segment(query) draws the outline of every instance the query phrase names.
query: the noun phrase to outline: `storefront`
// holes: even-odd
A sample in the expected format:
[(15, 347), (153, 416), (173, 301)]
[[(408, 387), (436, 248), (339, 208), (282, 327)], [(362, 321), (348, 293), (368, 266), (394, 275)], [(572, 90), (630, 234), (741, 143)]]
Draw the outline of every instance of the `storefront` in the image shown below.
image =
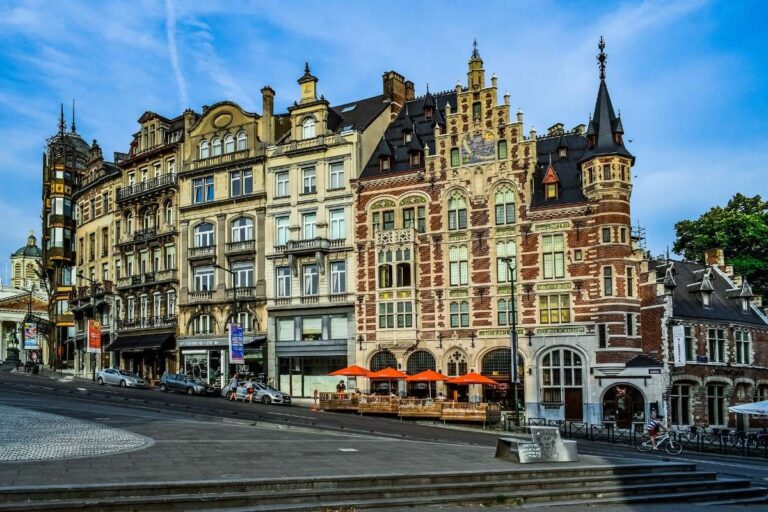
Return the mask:
[(116, 354), (115, 360), (119, 362), (121, 368), (134, 373), (149, 381), (158, 381), (164, 373), (174, 371), (176, 366), (175, 361), (174, 342), (175, 336), (171, 333), (132, 335), (126, 334), (120, 335), (109, 345), (107, 354), (111, 352)]
[(631, 385), (623, 384), (615, 384), (608, 388), (603, 395), (603, 419), (605, 423), (615, 422), (616, 426), (620, 428), (628, 428), (633, 423), (643, 423), (645, 420), (645, 400), (641, 391), (637, 388)]
[(180, 351), (180, 361), (179, 372), (202, 380), (209, 384), (216, 386), (224, 386), (229, 377), (229, 343), (227, 338), (179, 338), (178, 343)]

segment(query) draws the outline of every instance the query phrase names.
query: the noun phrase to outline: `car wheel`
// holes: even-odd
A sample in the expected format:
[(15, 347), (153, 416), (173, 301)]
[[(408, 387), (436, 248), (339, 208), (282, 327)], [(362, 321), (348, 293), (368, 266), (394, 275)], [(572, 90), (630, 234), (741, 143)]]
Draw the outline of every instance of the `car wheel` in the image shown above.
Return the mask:
[(127, 384), (125, 380), (121, 380), (120, 385), (120, 387), (124, 387), (123, 388), (127, 387)]
[(264, 396), (263, 396), (261, 401), (262, 401), (263, 404), (267, 405), (271, 404), (272, 401), (270, 397), (266, 395)]
[(100, 376), (97, 380), (97, 384), (102, 385), (104, 385), (104, 382), (102, 378)]
[(194, 389), (192, 387), (188, 387), (187, 390), (187, 394), (190, 395), (194, 395)]
[(168, 389), (166, 385), (165, 384), (161, 384), (160, 387), (159, 386), (161, 392), (167, 392)]

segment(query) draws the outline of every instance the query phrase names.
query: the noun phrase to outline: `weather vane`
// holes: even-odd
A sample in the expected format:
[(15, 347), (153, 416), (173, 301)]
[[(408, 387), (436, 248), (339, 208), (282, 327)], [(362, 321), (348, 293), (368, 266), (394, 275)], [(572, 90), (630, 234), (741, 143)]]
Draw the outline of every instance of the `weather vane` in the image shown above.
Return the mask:
[(597, 56), (598, 63), (600, 70), (600, 79), (603, 80), (605, 79), (605, 70), (607, 58), (607, 54), (604, 53), (605, 43), (603, 37), (601, 36), (598, 46), (600, 52)]

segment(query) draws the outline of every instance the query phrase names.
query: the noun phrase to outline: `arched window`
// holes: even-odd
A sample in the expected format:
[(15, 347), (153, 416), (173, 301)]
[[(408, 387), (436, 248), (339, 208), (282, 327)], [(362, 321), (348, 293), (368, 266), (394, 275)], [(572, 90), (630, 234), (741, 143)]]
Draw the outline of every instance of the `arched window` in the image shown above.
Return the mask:
[(200, 142), (199, 151), (199, 158), (202, 159), (206, 159), (210, 157), (210, 149), (209, 142), (205, 139)]
[(425, 350), (417, 350), (411, 354), (407, 362), (407, 374), (414, 375), (423, 371), (430, 370), (436, 371), (436, 364), (434, 356)]
[(513, 224), (515, 221), (515, 209), (514, 194), (511, 188), (507, 186), (505, 186), (498, 189), (495, 195), (495, 221), (496, 225), (502, 225)]
[(145, 294), (140, 295), (140, 320), (144, 322), (148, 319), (149, 300), (148, 296)]
[(142, 225), (143, 229), (151, 229), (154, 225), (154, 217), (153, 213), (149, 208), (143, 212)]
[(169, 290), (166, 294), (166, 316), (168, 317), (176, 315), (176, 301), (175, 303), (176, 297), (175, 290)]
[(240, 242), (253, 240), (253, 222), (250, 218), (244, 217), (236, 218), (232, 223), (232, 236), (231, 238), (232, 242)]
[(130, 236), (133, 232), (133, 216), (131, 211), (127, 211), (124, 215), (125, 219), (126, 234)]
[(237, 135), (237, 151), (247, 150), (247, 135), (245, 131), (240, 131)]
[(221, 155), (222, 151), (222, 143), (220, 138), (216, 137), (217, 138), (212, 139), (211, 145), (212, 149), (212, 156), (217, 156)]
[(214, 322), (211, 316), (206, 314), (202, 314), (195, 317), (190, 324), (189, 330), (189, 334), (197, 335), (202, 334), (212, 334), (214, 331)]
[(315, 137), (315, 127), (316, 123), (314, 117), (307, 117), (302, 123), (302, 138), (307, 139)]
[(386, 350), (378, 352), (372, 356), (371, 361), (370, 367), (371, 371), (378, 371), (390, 367), (397, 368), (397, 362), (395, 356), (390, 352)]
[(448, 224), (449, 230), (461, 230), (467, 228), (467, 208), (466, 199), (460, 193), (456, 192), (449, 197), (448, 204)]
[(195, 247), (209, 247), (215, 245), (214, 230), (213, 224), (209, 223), (202, 223), (195, 227), (194, 232), (194, 237)]
[[(583, 362), (581, 356), (573, 350), (562, 348), (558, 348), (550, 351), (543, 356), (541, 364), (542, 403), (547, 407), (558, 407), (564, 404), (567, 389), (576, 389), (580, 391), (583, 385)], [(575, 414), (581, 416), (581, 411), (574, 411), (570, 418), (566, 410), (566, 419), (576, 419)], [(578, 399), (579, 403), (582, 395), (578, 395)]]
[(162, 309), (163, 295), (159, 292), (154, 292), (153, 296), (153, 300), (152, 317), (159, 320), (162, 316)]
[[(234, 316), (234, 320), (238, 325), (242, 327), (244, 332), (254, 332), (254, 319), (253, 315), (249, 312), (244, 311), (240, 311)], [(231, 316), (228, 318), (226, 330), (229, 331), (229, 326), (233, 320), (233, 316), (229, 315)]]
[(235, 148), (235, 140), (233, 136), (234, 135), (228, 134), (224, 137), (224, 153), (230, 153), (234, 152)]
[(447, 375), (450, 377), (467, 374), (467, 368), (468, 368), (466, 355), (456, 349), (449, 357), (447, 365)]
[(164, 220), (165, 224), (173, 224), (173, 202), (169, 200), (164, 203)]

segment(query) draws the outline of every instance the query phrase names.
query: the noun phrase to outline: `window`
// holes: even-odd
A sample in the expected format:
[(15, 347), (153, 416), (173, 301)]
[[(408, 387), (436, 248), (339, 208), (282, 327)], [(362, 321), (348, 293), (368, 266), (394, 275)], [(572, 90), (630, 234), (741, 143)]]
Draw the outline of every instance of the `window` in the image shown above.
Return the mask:
[(303, 193), (306, 194), (316, 193), (316, 172), (314, 167), (302, 169), (303, 189)]
[(166, 295), (166, 315), (176, 315), (175, 302), (176, 298), (175, 297), (175, 290), (169, 290)]
[(164, 207), (164, 222), (169, 225), (173, 224), (173, 203), (170, 201), (166, 201)]
[(627, 241), (627, 228), (623, 227), (621, 227), (619, 231), (620, 231), (620, 239), (621, 243), (626, 243)]
[(452, 355), (451, 353), (447, 366), (447, 376), (453, 377), (466, 374), (468, 365), (467, 366), (466, 356), (459, 351), (455, 351)]
[(193, 319), (192, 326), (192, 334), (213, 334), (213, 323), (212, 319), (210, 315), (199, 315)]
[(605, 243), (611, 243), (611, 228), (607, 227), (603, 227), (605, 228), (602, 228), (602, 242)]
[(751, 364), (751, 333), (747, 331), (734, 331), (736, 354), (736, 362), (740, 364)]
[(275, 174), (276, 180), (276, 188), (275, 197), (285, 197), (289, 196), (289, 175), (288, 171), (283, 171)]
[(458, 230), (467, 228), (467, 213), (466, 200), (461, 194), (455, 193), (448, 199), (448, 218), (449, 230)]
[(627, 313), (626, 316), (626, 332), (627, 336), (635, 336), (635, 315), (631, 313)]
[(109, 194), (110, 193), (106, 192), (102, 194), (102, 211), (103, 213), (107, 213), (111, 211), (110, 199)]
[(214, 233), (214, 229), (213, 224), (209, 223), (202, 223), (195, 227), (194, 232), (194, 240), (195, 244), (194, 247), (209, 247), (215, 245)]
[(725, 425), (725, 417), (724, 413), (725, 399), (725, 385), (716, 384), (716, 385), (707, 385), (707, 400), (709, 425)]
[(598, 324), (598, 340), (599, 348), (607, 348), (608, 338), (607, 325), (603, 324)]
[(564, 235), (560, 234), (556, 235), (542, 235), (543, 267), (543, 273), (544, 279), (557, 279), (564, 278)]
[(330, 189), (340, 189), (345, 187), (344, 170), (344, 164), (341, 162), (331, 164), (330, 169)]
[(314, 341), (322, 339), (322, 317), (316, 316), (306, 317), (301, 318), (302, 328), (302, 341)]
[(450, 325), (452, 328), (461, 327), (469, 327), (469, 304), (465, 301), (460, 302), (452, 302), (450, 305)]
[(302, 267), (303, 286), (302, 291), (304, 296), (314, 296), (319, 294), (319, 285), (318, 264), (307, 264)]
[(330, 239), (335, 240), (342, 240), (346, 238), (345, 227), (345, 218), (343, 209), (335, 209), (329, 211), (330, 223)]
[(172, 244), (166, 247), (166, 254), (165, 269), (170, 270), (176, 268), (175, 261), (175, 248)]
[(421, 159), (421, 153), (419, 152), (412, 152), (410, 156), (410, 163), (411, 167), (415, 167), (420, 165)]
[(216, 138), (212, 139), (211, 146), (212, 150), (211, 154), (215, 157), (216, 156), (220, 156), (222, 153), (222, 142), (220, 138), (216, 137)]
[(393, 286), (393, 269), (391, 264), (393, 260), (392, 251), (380, 251), (378, 257), (378, 278), (379, 288), (389, 288)]
[(412, 302), (397, 302), (397, 328), (409, 328), (413, 327), (413, 306)]
[(240, 311), (233, 317), (229, 317), (229, 322), (233, 322), (232, 321), (243, 328), (244, 332), (253, 332), (254, 328), (254, 321), (253, 315), (247, 312)]
[(425, 232), (426, 217), (425, 208), (424, 206), (415, 208), (411, 207), (403, 209), (403, 228), (416, 228), (417, 231), (421, 233)]
[(551, 324), (566, 323), (570, 322), (570, 296), (567, 294), (557, 294), (553, 295), (543, 295), (539, 297), (540, 321), (541, 324)]
[(409, 129), (405, 129), (403, 132), (403, 136), (404, 144), (408, 144), (412, 139), (412, 131)]
[(379, 303), (379, 328), (387, 328), (389, 329), (394, 328), (394, 303), (390, 302), (385, 303)]
[(435, 371), (437, 367), (434, 356), (425, 350), (415, 350), (408, 358), (406, 367), (409, 374), (413, 375), (429, 370)]
[(234, 135), (228, 134), (224, 137), (224, 153), (230, 153), (234, 152), (235, 148), (235, 140), (233, 136)]
[(460, 153), (458, 148), (451, 148), (450, 154), (451, 164), (452, 167), (456, 167), (460, 165)]
[(282, 266), (276, 268), (276, 280), (277, 296), (282, 298), (291, 297), (291, 274), (289, 266)]
[(333, 261), (330, 263), (331, 285), (331, 294), (341, 294), (346, 293), (347, 289), (346, 284), (346, 261)]
[(276, 234), (276, 245), (279, 246), (286, 245), (288, 240), (290, 239), (289, 222), (289, 216), (280, 216), (275, 218)]
[(102, 282), (108, 281), (109, 279), (109, 266), (107, 263), (103, 263), (105, 264), (102, 264)]
[(388, 231), (386, 230), (391, 230), (395, 228), (395, 216), (393, 210), (387, 210), (382, 212), (383, 226), (383, 230)]
[(170, 159), (168, 160), (167, 161), (167, 173), (173, 175), (175, 172), (175, 161), (174, 159)]
[(497, 322), (499, 326), (505, 326), (509, 325), (511, 326), (513, 322), (514, 317), (516, 321), (516, 312), (513, 308), (513, 303), (512, 299), (499, 299), (497, 305)]
[(254, 286), (253, 273), (253, 262), (235, 262), (231, 264), (232, 276), (232, 284), (234, 288), (249, 288)]
[(316, 223), (317, 217), (316, 213), (302, 213), (303, 239), (308, 240), (313, 239), (317, 236), (316, 233)]
[(603, 180), (607, 180), (606, 181), (611, 179), (611, 169), (609, 164), (606, 164), (602, 166), (603, 174)]
[(214, 288), (214, 268), (210, 266), (205, 266), (203, 267), (196, 267), (194, 270), (194, 291), (212, 291)]
[[(199, 159), (206, 159), (210, 157), (210, 151), (209, 142), (206, 140), (201, 140), (199, 148)], [(129, 185), (132, 184), (129, 178)], [(130, 177), (134, 177), (131, 174)]]
[(162, 317), (161, 316), (162, 298), (162, 294), (159, 292), (155, 292), (153, 295), (153, 303), (152, 316), (156, 318)]
[(498, 142), (498, 159), (506, 159), (507, 157), (507, 142), (506, 140), (502, 140)]
[[(516, 248), (515, 243), (512, 239), (507, 241), (501, 241), (497, 242), (496, 247), (497, 275), (497, 283), (504, 283), (511, 282), (513, 275), (516, 271), (516, 263), (515, 259), (516, 253)], [(511, 261), (506, 260), (511, 257)]]
[(463, 246), (451, 246), (449, 249), (449, 253), (450, 283), (451, 286), (464, 285), (468, 284), (468, 253), (467, 246), (461, 245)]
[(604, 296), (613, 296), (613, 271), (612, 267), (603, 267), (603, 288)]
[(125, 218), (126, 234), (131, 235), (133, 232), (133, 216), (132, 212), (129, 211), (125, 213)]
[[(247, 149), (247, 135), (245, 131), (240, 131), (237, 135), (237, 151), (241, 151)], [(231, 137), (231, 134), (230, 136), (227, 137)]]
[(691, 423), (691, 386), (687, 384), (673, 384), (670, 397), (671, 405), (671, 425), (690, 425)]
[(511, 188), (507, 187), (502, 187), (495, 193), (495, 222), (497, 226), (502, 225), (513, 224), (515, 221), (515, 207), (514, 194)]
[[(412, 285), (411, 262), (401, 262), (396, 264), (396, 283), (397, 287), (408, 287)], [(400, 252), (398, 249), (398, 253)]]
[(340, 340), (347, 340), (349, 336), (348, 331), (348, 320), (347, 315), (343, 314), (343, 315), (329, 315), (330, 337), (331, 339)]
[(481, 117), (481, 103), (479, 102), (474, 102), (472, 106), (473, 115), (473, 119), (478, 121)]
[(248, 195), (253, 193), (253, 174), (251, 170), (247, 170), (243, 171), (230, 172), (230, 197), (238, 197), (244, 195)]
[(277, 330), (277, 341), (290, 341), (294, 340), (295, 332), (295, 325), (294, 318), (276, 318)]
[(684, 341), (685, 355), (686, 361), (696, 361), (696, 355), (697, 351), (696, 346), (696, 339), (693, 333), (693, 328), (689, 326), (684, 326)]
[(557, 199), (558, 195), (558, 192), (557, 183), (548, 183), (546, 184), (545, 185), (545, 197), (547, 200), (552, 199)]
[(574, 351), (567, 349), (556, 349), (544, 355), (541, 365), (542, 391), (542, 401), (545, 406), (558, 406), (564, 403), (564, 388), (580, 388), (583, 384), (583, 367), (581, 356)]
[(315, 137), (315, 127), (316, 123), (314, 118), (308, 116), (302, 123), (302, 139), (307, 139)]
[(634, 285), (635, 287), (634, 278), (634, 271), (633, 267), (626, 267), (626, 294), (629, 298), (634, 296)]
[(726, 363), (726, 354), (725, 350), (726, 346), (725, 330), (721, 329), (716, 329), (710, 328), (708, 331), (708, 336), (709, 362)]
[(197, 204), (214, 200), (214, 181), (212, 176), (208, 176), (208, 177), (193, 179), (193, 203)]
[(127, 300), (127, 315), (126, 320), (129, 321), (133, 321), (135, 318), (135, 297), (131, 296), (129, 296)]
[(240, 242), (253, 240), (253, 223), (252, 219), (245, 217), (241, 217), (232, 221), (232, 242)]

